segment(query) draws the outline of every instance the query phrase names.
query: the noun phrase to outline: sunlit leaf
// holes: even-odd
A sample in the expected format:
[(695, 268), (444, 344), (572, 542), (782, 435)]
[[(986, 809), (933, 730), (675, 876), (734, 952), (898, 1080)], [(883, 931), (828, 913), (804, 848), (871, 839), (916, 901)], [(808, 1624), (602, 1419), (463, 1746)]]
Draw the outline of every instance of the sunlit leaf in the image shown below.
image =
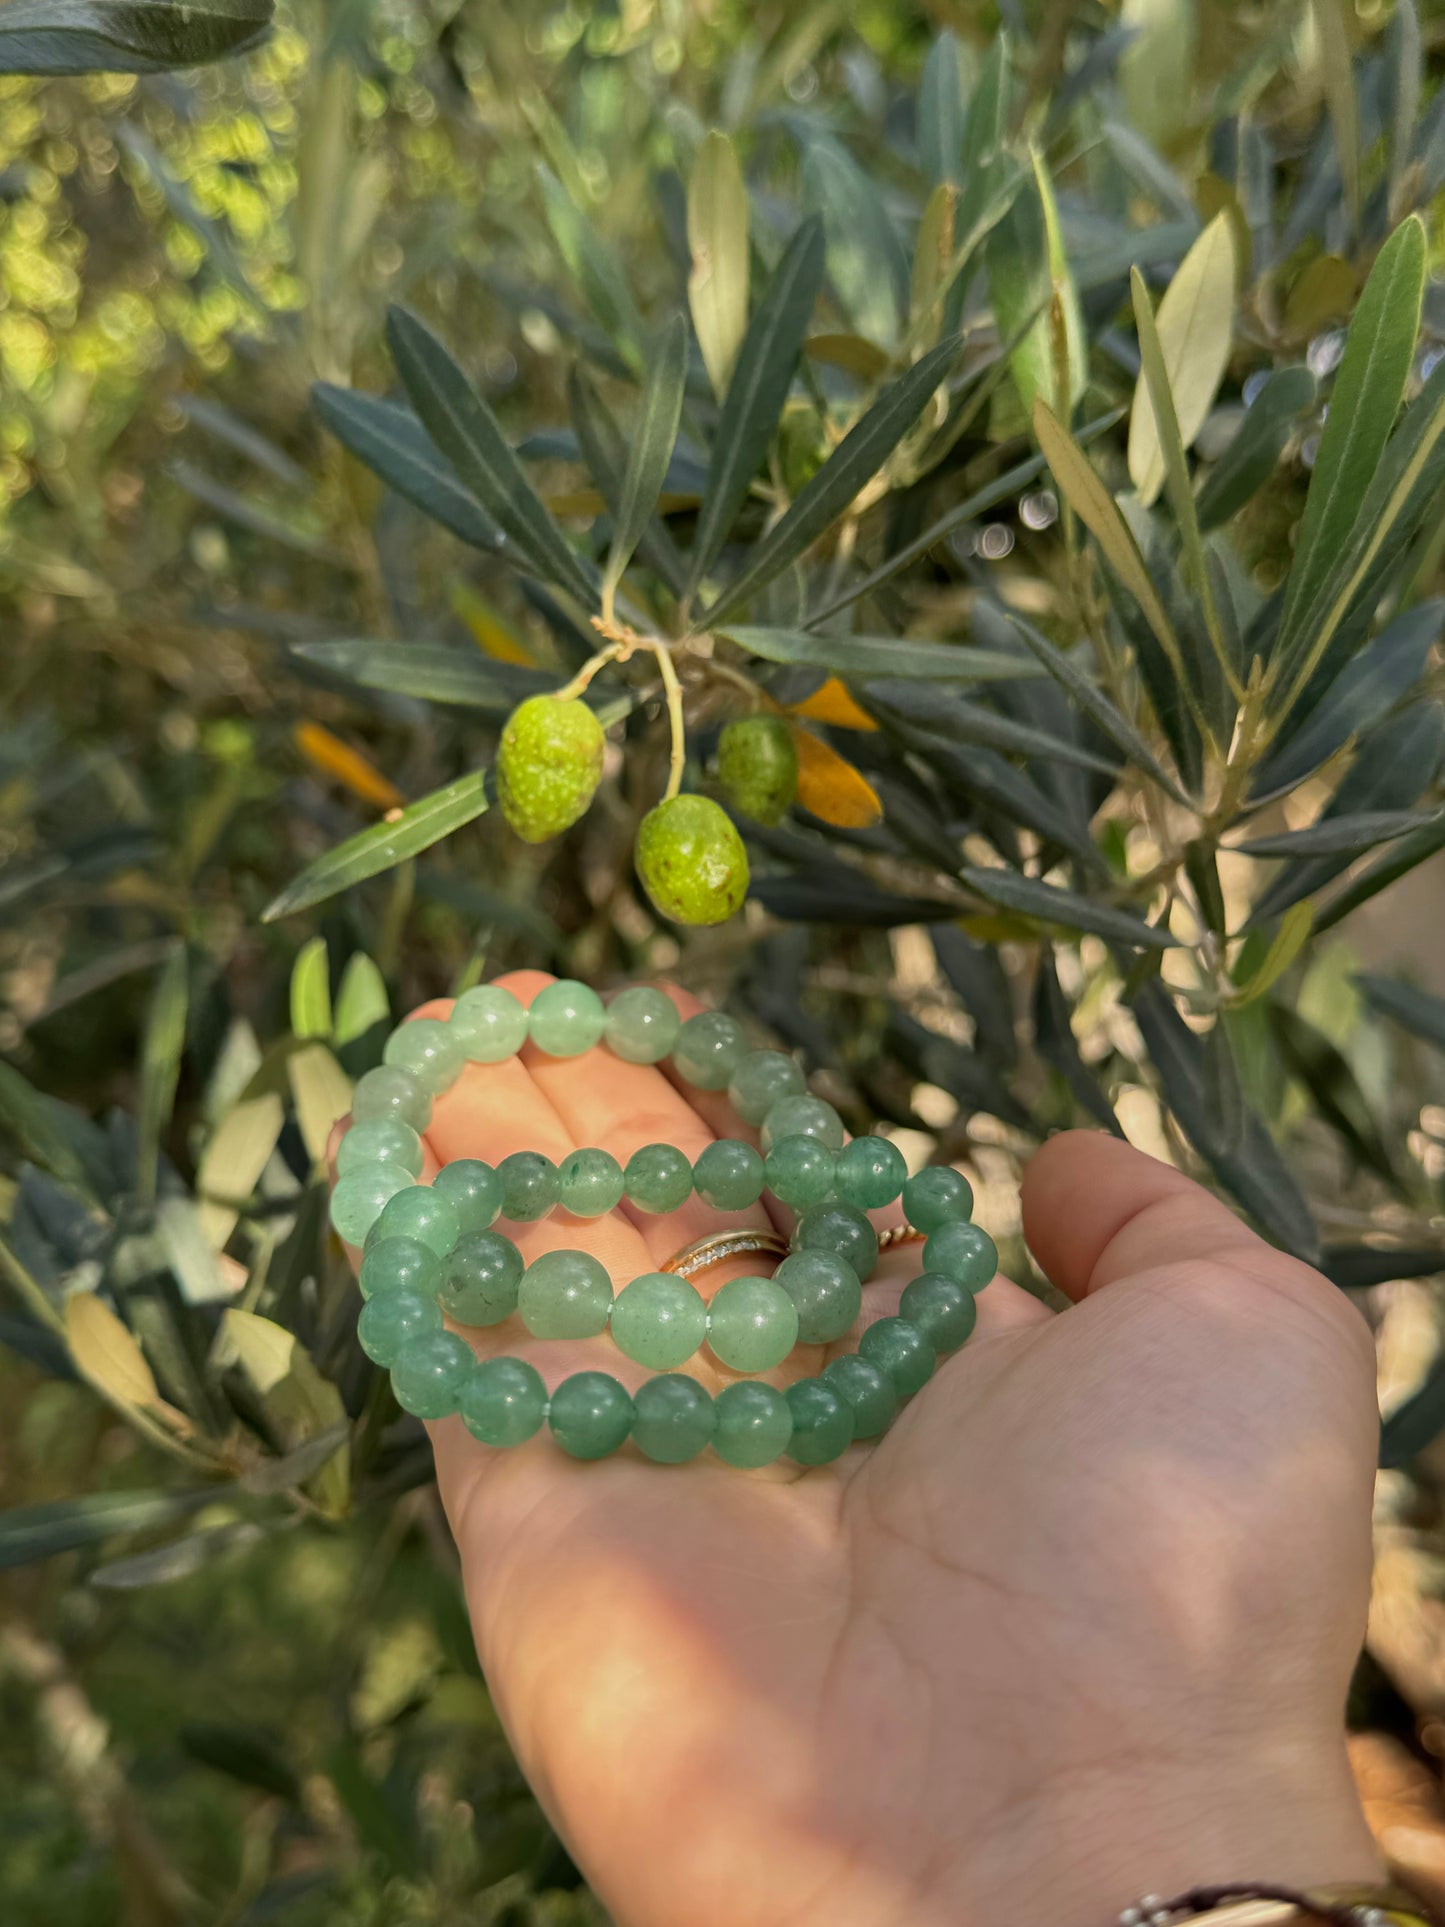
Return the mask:
[(228, 1240), (274, 1150), (284, 1124), (286, 1110), (278, 1091), (262, 1090), (242, 1099), (229, 1111), (210, 1138), (200, 1158), (196, 1182), (198, 1209), (205, 1234), (214, 1248), (220, 1249)]
[(837, 676), (831, 676), (801, 702), (787, 705), (790, 715), (840, 727), (869, 731), (877, 730), (878, 724), (856, 701)]
[[(262, 1405), (268, 1424), (283, 1448), (294, 1448), (319, 1433), (342, 1425), (346, 1416), (339, 1392), (319, 1371), (295, 1334), (265, 1318), (235, 1307), (224, 1311), (213, 1349), (214, 1362), (221, 1368), (238, 1367)], [(343, 1433), (339, 1447), (307, 1483), (312, 1496), (329, 1516), (339, 1516), (345, 1511), (349, 1488), (349, 1459)]]
[[(1231, 224), (1222, 213), (1209, 223), (1184, 258), (1159, 304), (1156, 320), (1159, 347), (1176, 418), (1180, 446), (1191, 447), (1211, 409), (1231, 352), (1237, 266)], [(1136, 489), (1146, 506), (1156, 498), (1165, 480), (1165, 458), (1147, 377), (1142, 369), (1134, 391), (1128, 446), (1128, 470)]]
[(312, 1042), (291, 1054), (287, 1061), (287, 1071), (296, 1107), (297, 1121), (308, 1152), (314, 1163), (323, 1159), (332, 1126), (349, 1112), (353, 1085), (324, 1043)]
[(875, 789), (856, 767), (813, 732), (795, 723), (792, 732), (798, 757), (797, 804), (836, 828), (868, 828), (881, 819), (883, 807)]
[(376, 1026), (390, 1020), (390, 1002), (384, 978), (376, 963), (362, 951), (350, 956), (343, 971), (335, 1003), (333, 1042), (339, 1047), (354, 1041)]
[(292, 1033), (298, 1038), (327, 1037), (332, 1028), (328, 949), (325, 938), (318, 935), (303, 946), (293, 967), (290, 983), (290, 1013)]
[(1035, 152), (1032, 167), (1008, 209), (989, 234), (983, 248), (992, 305), (1000, 340), (1016, 342), (1009, 357), (1012, 376), (1026, 413), (1042, 398), (1064, 420), (1082, 395), (1087, 374), (1085, 343), (1075, 284), (1063, 248), (1062, 233), (1050, 178), (1041, 156)]
[(736, 151), (727, 135), (715, 129), (706, 136), (698, 151), (688, 186), (687, 230), (691, 261), (687, 295), (699, 348), (716, 396), (724, 397), (747, 328), (749, 297), (749, 201)]
[(156, 1416), (173, 1432), (184, 1434), (193, 1430), (187, 1417), (165, 1401), (135, 1337), (105, 1302), (92, 1292), (72, 1292), (65, 1302), (66, 1337), (74, 1363), (81, 1376), (114, 1405)]
[(1277, 931), (1253, 969), (1240, 977), (1230, 998), (1232, 1008), (1242, 1007), (1265, 995), (1279, 980), (1299, 956), (1312, 930), (1314, 918), (1313, 907), (1306, 903), (1295, 903), (1284, 913)]

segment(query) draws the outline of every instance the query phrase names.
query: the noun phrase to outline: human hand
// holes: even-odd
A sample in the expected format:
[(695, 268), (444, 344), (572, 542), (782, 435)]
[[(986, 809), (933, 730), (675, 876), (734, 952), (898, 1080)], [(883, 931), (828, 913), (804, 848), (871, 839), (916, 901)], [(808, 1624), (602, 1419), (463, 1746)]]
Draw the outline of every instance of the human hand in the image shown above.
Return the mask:
[[(676, 1470), (622, 1456), (581, 1465), (545, 1443), (489, 1452), (455, 1418), (432, 1427), (441, 1493), (459, 1549), (479, 1652), (495, 1702), (528, 1779), (600, 1898), (624, 1927), (963, 1927), (1007, 1921), (1103, 1927), (1137, 1894), (1235, 1878), (1307, 1883), (1379, 1877), (1344, 1755), (1341, 1712), (1367, 1608), (1376, 1415), (1371, 1344), (1354, 1308), (1316, 1273), (1260, 1242), (1219, 1203), (1179, 1174), (1106, 1137), (1075, 1132), (1049, 1142), (1028, 1167), (1022, 1202), (1030, 1249), (1075, 1305), (1059, 1316), (1001, 1277), (981, 1296), (976, 1334), (876, 1443), (811, 1472), (784, 1465), (746, 1475), (705, 1457)], [(679, 1089), (657, 1068), (624, 1064), (605, 1050), (553, 1061), (526, 1048), (519, 1060), (469, 1068), (434, 1107), (426, 1177), (439, 1161), (601, 1144), (624, 1162), (640, 1144), (666, 1139), (693, 1157), (715, 1136), (747, 1136), (720, 1096)], [(563, 1243), (588, 1248), (621, 1284), (722, 1223), (769, 1222), (764, 1208), (722, 1219), (695, 1200), (678, 1213), (516, 1227), (524, 1257)], [(521, 1343), (469, 1332), (480, 1348), (530, 1357), (552, 1387), (574, 1369), (601, 1366), (633, 1386), (647, 1376), (605, 1341)], [(885, 1254), (865, 1293), (864, 1322), (893, 1313), (918, 1256), (907, 1247)], [(503, 981), (526, 1003), (548, 979), (521, 972)], [(732, 1377), (703, 1355), (694, 1364), (710, 1384)], [(816, 1373), (821, 1348), (801, 1348), (793, 1366)], [(708, 1295), (732, 1274), (721, 1266), (697, 1282)]]

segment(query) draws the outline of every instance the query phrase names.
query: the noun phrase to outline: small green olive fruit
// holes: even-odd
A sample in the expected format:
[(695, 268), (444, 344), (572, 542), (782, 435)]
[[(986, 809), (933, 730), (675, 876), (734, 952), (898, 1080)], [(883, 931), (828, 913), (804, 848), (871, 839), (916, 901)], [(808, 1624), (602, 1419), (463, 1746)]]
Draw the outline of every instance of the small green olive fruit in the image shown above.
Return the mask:
[(733, 822), (718, 804), (699, 795), (683, 794), (658, 804), (644, 817), (638, 831), (634, 855), (638, 875), (658, 912), (676, 923), (708, 926), (724, 921), (740, 908), (748, 890), (749, 868), (745, 847)]
[(560, 834), (580, 818), (591, 802), (601, 775), (605, 745), (603, 729), (594, 712), (583, 702), (542, 694), (523, 701), (509, 716), (502, 733), (496, 765), (499, 798), (506, 821), (526, 842), (540, 842)]
[(781, 716), (758, 714), (729, 722), (720, 735), (717, 756), (717, 773), (724, 792), (734, 808), (764, 825), (777, 825), (793, 803), (797, 793), (798, 757), (792, 732)]

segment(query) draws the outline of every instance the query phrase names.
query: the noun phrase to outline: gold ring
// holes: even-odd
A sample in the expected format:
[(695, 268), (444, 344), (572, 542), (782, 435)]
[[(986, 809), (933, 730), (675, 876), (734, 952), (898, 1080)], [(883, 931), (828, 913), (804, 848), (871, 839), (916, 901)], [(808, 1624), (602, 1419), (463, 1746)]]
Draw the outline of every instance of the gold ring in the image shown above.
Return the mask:
[(929, 1234), (906, 1224), (887, 1228), (877, 1234), (880, 1252), (905, 1243), (925, 1242)]
[(789, 1249), (788, 1241), (775, 1231), (758, 1229), (738, 1229), (711, 1234), (687, 1246), (662, 1263), (661, 1271), (691, 1278), (732, 1257), (760, 1253), (782, 1258)]

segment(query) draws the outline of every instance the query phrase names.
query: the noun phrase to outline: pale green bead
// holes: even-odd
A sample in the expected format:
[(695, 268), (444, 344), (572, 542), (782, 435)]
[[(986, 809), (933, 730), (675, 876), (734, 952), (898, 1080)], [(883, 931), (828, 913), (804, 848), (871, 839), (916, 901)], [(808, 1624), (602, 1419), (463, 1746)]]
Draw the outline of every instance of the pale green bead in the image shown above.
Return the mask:
[(388, 1038), (383, 1054), (385, 1063), (408, 1071), (432, 1097), (439, 1095), (454, 1083), (466, 1061), (459, 1040), (447, 1023), (437, 1019), (419, 1018), (403, 1024)]
[(377, 1239), (401, 1236), (413, 1237), (444, 1259), (449, 1256), (459, 1239), (461, 1228), (457, 1210), (450, 1200), (430, 1186), (413, 1185), (395, 1195), (384, 1208), (377, 1221)]
[(794, 1230), (792, 1242), (796, 1250), (813, 1249), (831, 1251), (846, 1260), (862, 1280), (871, 1276), (879, 1258), (877, 1234), (867, 1217), (854, 1206), (842, 1201), (832, 1201), (810, 1208), (801, 1215)]
[(459, 1414), (468, 1430), (482, 1443), (496, 1447), (513, 1447), (533, 1437), (545, 1421), (547, 1398), (544, 1381), (532, 1365), (518, 1358), (504, 1356), (481, 1361), (464, 1382), (458, 1401)]
[(622, 1167), (608, 1151), (591, 1147), (579, 1149), (567, 1155), (558, 1167), (558, 1201), (562, 1209), (580, 1218), (595, 1218), (612, 1211), (621, 1201), (624, 1186)]
[(633, 1394), (634, 1414), (631, 1437), (636, 1448), (650, 1461), (665, 1464), (682, 1464), (697, 1456), (713, 1437), (715, 1421), (714, 1406), (710, 1395), (688, 1375), (669, 1373), (648, 1380)]
[(785, 1258), (773, 1275), (773, 1281), (787, 1292), (798, 1314), (798, 1339), (805, 1343), (831, 1343), (843, 1337), (855, 1323), (862, 1308), (862, 1287), (857, 1273), (847, 1261), (829, 1250), (799, 1250)]
[(962, 1346), (972, 1334), (977, 1318), (977, 1301), (974, 1293), (952, 1279), (937, 1273), (925, 1272), (912, 1279), (902, 1292), (899, 1310), (901, 1316), (924, 1336), (937, 1352), (949, 1352)]
[(755, 1468), (774, 1462), (787, 1448), (792, 1434), (792, 1416), (785, 1394), (757, 1381), (741, 1381), (727, 1386), (714, 1400), (715, 1420), (713, 1451), (726, 1462), (738, 1468)]
[(545, 1055), (561, 1058), (576, 1057), (596, 1045), (602, 1036), (606, 1013), (600, 998), (587, 986), (574, 980), (561, 979), (545, 986), (534, 998), (529, 1010), (529, 1032), (532, 1043)]
[(967, 1222), (971, 1217), (974, 1201), (972, 1188), (967, 1178), (950, 1166), (927, 1166), (907, 1180), (902, 1191), (902, 1203), (907, 1222), (917, 1229), (929, 1234), (952, 1222)]
[(702, 1297), (688, 1281), (673, 1274), (657, 1272), (640, 1275), (629, 1283), (617, 1297), (611, 1312), (611, 1337), (625, 1356), (653, 1370), (668, 1370), (692, 1357), (707, 1339), (708, 1312)]
[(943, 1223), (925, 1241), (923, 1252), (924, 1265), (928, 1271), (939, 1272), (970, 1291), (982, 1290), (996, 1275), (998, 1254), (994, 1241), (981, 1227), (960, 1221)]
[(827, 1200), (833, 1188), (835, 1163), (834, 1154), (814, 1136), (790, 1135), (779, 1137), (768, 1151), (765, 1162), (765, 1183), (781, 1202), (797, 1211)]
[(888, 1377), (899, 1397), (905, 1399), (914, 1395), (931, 1377), (937, 1362), (935, 1349), (914, 1326), (899, 1317), (886, 1317), (867, 1327), (859, 1339), (858, 1354), (874, 1365)]
[(822, 1376), (851, 1406), (854, 1417), (854, 1438), (860, 1440), (878, 1436), (886, 1430), (896, 1414), (899, 1403), (898, 1395), (891, 1381), (879, 1367), (856, 1353), (849, 1353), (830, 1361)]
[(515, 1312), (525, 1264), (515, 1244), (498, 1232), (487, 1230), (463, 1237), (446, 1262), (439, 1291), (443, 1308), (455, 1322), (471, 1327), (488, 1327), (501, 1322)]
[(596, 1336), (606, 1329), (612, 1305), (612, 1286), (606, 1269), (590, 1253), (559, 1248), (539, 1255), (526, 1269), (518, 1293), (518, 1312), (529, 1332), (540, 1339), (572, 1339)]
[(596, 1460), (616, 1450), (626, 1441), (634, 1420), (633, 1400), (620, 1382), (609, 1374), (596, 1371), (583, 1371), (563, 1380), (549, 1400), (548, 1423), (558, 1444), (574, 1458)]
[(836, 1190), (841, 1198), (866, 1211), (880, 1209), (898, 1199), (907, 1177), (906, 1163), (899, 1149), (887, 1139), (874, 1135), (865, 1135), (855, 1139), (839, 1153), (835, 1177)]
[(627, 1062), (650, 1064), (659, 1062), (674, 1049), (681, 1027), (681, 1019), (672, 1000), (661, 991), (649, 986), (633, 986), (623, 991), (606, 1007), (605, 1036), (613, 1053)]
[(654, 1214), (671, 1212), (680, 1208), (693, 1193), (693, 1172), (691, 1163), (685, 1154), (672, 1145), (658, 1143), (641, 1147), (630, 1157), (624, 1173), (625, 1193), (629, 1200), (641, 1210)]
[(745, 1122), (755, 1126), (761, 1125), (774, 1105), (786, 1097), (805, 1094), (805, 1079), (801, 1068), (791, 1057), (774, 1050), (750, 1051), (739, 1061), (728, 1084), (728, 1096), (733, 1109)]
[(383, 1064), (365, 1073), (356, 1084), (352, 1099), (352, 1118), (358, 1124), (386, 1117), (398, 1118), (419, 1133), (425, 1131), (431, 1119), (432, 1106), (430, 1094), (409, 1071), (392, 1064)]
[(710, 1091), (726, 1088), (736, 1067), (746, 1052), (746, 1039), (742, 1027), (732, 1018), (721, 1012), (706, 1011), (689, 1018), (682, 1024), (673, 1052), (673, 1066), (680, 1076), (695, 1088)]
[(376, 1293), (363, 1307), (358, 1320), (357, 1334), (362, 1350), (377, 1364), (390, 1369), (404, 1345), (419, 1336), (443, 1330), (442, 1313), (434, 1294), (405, 1288)]
[(365, 1123), (353, 1123), (343, 1137), (337, 1151), (337, 1175), (344, 1175), (357, 1166), (370, 1163), (396, 1164), (414, 1179), (419, 1177), (424, 1164), (424, 1148), (418, 1133), (398, 1117), (377, 1117)]
[(787, 1358), (798, 1338), (798, 1312), (786, 1290), (772, 1279), (759, 1276), (741, 1276), (728, 1281), (718, 1291), (708, 1306), (708, 1343), (716, 1358), (736, 1371), (754, 1373), (770, 1370)]
[(362, 1245), (390, 1199), (413, 1184), (412, 1176), (396, 1163), (357, 1165), (338, 1180), (330, 1199), (330, 1217), (333, 1226), (344, 1241), (352, 1245)]
[(806, 1378), (791, 1385), (785, 1390), (793, 1426), (787, 1455), (802, 1465), (819, 1466), (835, 1461), (853, 1441), (855, 1426), (852, 1406), (837, 1389), (820, 1378)]
[(842, 1120), (835, 1108), (824, 1100), (804, 1093), (782, 1098), (770, 1108), (761, 1126), (760, 1141), (765, 1154), (776, 1143), (786, 1137), (801, 1136), (814, 1138), (836, 1154), (842, 1149), (846, 1135)]
[(693, 1178), (696, 1194), (713, 1209), (732, 1212), (748, 1209), (757, 1202), (762, 1193), (764, 1178), (762, 1157), (752, 1146), (740, 1139), (721, 1139), (705, 1147), (695, 1162)]
[(558, 1173), (555, 1165), (540, 1152), (523, 1151), (510, 1154), (496, 1167), (503, 1186), (502, 1216), (514, 1222), (536, 1222), (546, 1217), (556, 1205), (558, 1193)]
[(379, 1291), (406, 1289), (435, 1294), (441, 1286), (442, 1262), (431, 1249), (412, 1237), (396, 1236), (373, 1240), (364, 1253), (358, 1273), (358, 1285), (364, 1299), (369, 1299)]
[(456, 1000), (448, 1022), (469, 1061), (489, 1064), (503, 1061), (516, 1055), (527, 1040), (529, 1029), (527, 1008), (508, 990), (498, 985), (480, 985), (465, 992)]
[(457, 1211), (461, 1232), (465, 1235), (489, 1229), (499, 1215), (503, 1199), (502, 1181), (492, 1166), (480, 1160), (459, 1158), (444, 1166), (433, 1180), (433, 1191), (446, 1197)]
[(392, 1392), (402, 1409), (425, 1420), (437, 1420), (455, 1414), (464, 1385), (477, 1363), (468, 1343), (455, 1334), (444, 1330), (409, 1338), (402, 1346), (391, 1367)]

